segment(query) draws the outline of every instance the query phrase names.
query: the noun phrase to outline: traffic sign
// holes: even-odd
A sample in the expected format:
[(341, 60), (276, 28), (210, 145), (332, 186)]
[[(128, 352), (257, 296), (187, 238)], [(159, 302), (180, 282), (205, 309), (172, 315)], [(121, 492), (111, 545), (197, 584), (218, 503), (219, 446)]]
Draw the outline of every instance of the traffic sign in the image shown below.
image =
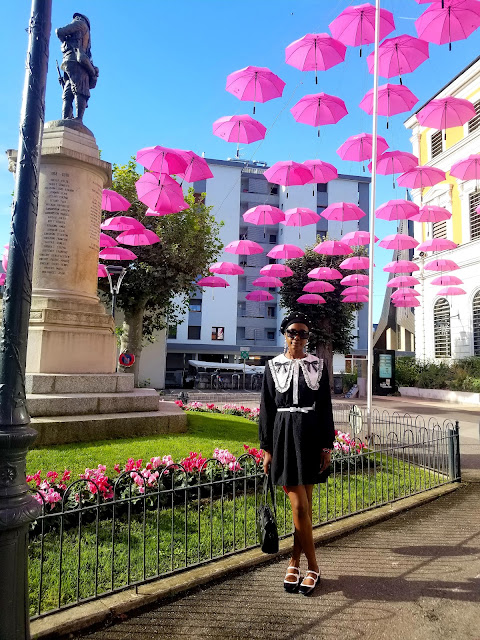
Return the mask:
[(120, 365), (125, 367), (129, 367), (133, 365), (135, 361), (135, 355), (133, 354), (124, 352), (120, 354), (119, 359), (119, 363)]
[(248, 359), (249, 357), (249, 352), (247, 351), (242, 350), (240, 354), (241, 358), (244, 359)]

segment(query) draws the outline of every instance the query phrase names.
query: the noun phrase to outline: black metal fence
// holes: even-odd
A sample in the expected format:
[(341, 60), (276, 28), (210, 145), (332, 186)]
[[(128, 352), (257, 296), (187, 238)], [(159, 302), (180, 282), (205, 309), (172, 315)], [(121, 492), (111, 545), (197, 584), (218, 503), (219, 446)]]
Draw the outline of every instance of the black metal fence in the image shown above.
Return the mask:
[[(35, 522), (30, 534), (30, 576), (31, 616), (35, 618), (83, 602), (257, 546), (256, 515), (263, 483), (262, 465), (253, 456), (246, 454), (237, 459), (240, 469), (232, 470), (215, 460), (206, 461), (202, 471), (190, 472), (178, 465), (165, 467), (150, 486), (145, 482), (143, 487), (134, 481), (135, 474), (123, 473), (114, 482), (109, 496), (105, 499), (100, 487), (90, 480), (78, 480), (69, 485), (60, 501), (54, 505), (44, 502), (42, 516)], [(364, 414), (335, 408), (337, 429), (351, 432), (353, 445), (338, 444), (333, 456), (332, 473), (325, 484), (319, 484), (314, 493), (313, 517), (315, 527), (460, 479), (458, 426), (388, 413), (376, 413), (369, 426)], [(276, 492), (277, 519), (280, 537), (292, 535), (293, 528), (289, 502), (280, 486)]]

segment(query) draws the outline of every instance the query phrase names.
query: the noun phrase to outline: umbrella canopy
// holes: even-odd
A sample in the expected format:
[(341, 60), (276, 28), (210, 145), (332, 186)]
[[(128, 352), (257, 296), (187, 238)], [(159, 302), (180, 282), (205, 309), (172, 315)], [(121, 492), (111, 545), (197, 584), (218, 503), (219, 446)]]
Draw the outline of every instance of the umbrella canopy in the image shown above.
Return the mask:
[(369, 277), (364, 274), (360, 274), (354, 273), (356, 274), (351, 274), (345, 277), (341, 280), (340, 284), (347, 286), (367, 286), (369, 283)]
[(177, 174), (186, 171), (187, 167), (187, 161), (177, 150), (157, 145), (157, 146), (144, 148), (138, 151), (136, 157), (137, 162), (149, 170), (157, 173), (172, 174)]
[(185, 203), (182, 189), (178, 183), (167, 174), (160, 174), (159, 178), (153, 173), (144, 173), (135, 184), (138, 196), (141, 202), (158, 212), (177, 212), (185, 209)]
[(403, 297), (407, 296), (420, 297), (421, 293), (412, 288), (400, 288), (391, 294), (391, 298), (394, 299)]
[(357, 303), (355, 304), (364, 303), (368, 303), (369, 298), (365, 295), (361, 294), (353, 294), (342, 297), (342, 302), (347, 303)]
[(380, 241), (379, 246), (386, 249), (401, 250), (408, 249), (412, 249), (418, 246), (419, 242), (414, 238), (406, 234), (392, 234), (386, 237)]
[(303, 163), (311, 172), (313, 177), (308, 183), (326, 183), (334, 179), (338, 178), (338, 172), (336, 168), (331, 164), (323, 161), (313, 159), (315, 160), (307, 160)]
[[(384, 40), (379, 46), (378, 57), (379, 75), (388, 78), (399, 76), (401, 83), (401, 75), (412, 72), (429, 57), (428, 42), (408, 35), (401, 35), (396, 37)], [(366, 57), (370, 74), (374, 74), (374, 51)]]
[[(335, 124), (348, 114), (344, 101), (341, 98), (324, 93), (309, 94), (300, 99), (290, 110), (295, 120), (301, 123), (317, 127), (322, 125)], [(317, 134), (320, 135), (320, 130)]]
[(339, 266), (342, 269), (351, 270), (355, 270), (359, 269), (361, 270), (369, 268), (369, 258), (365, 256), (354, 256), (344, 260)]
[(117, 245), (118, 243), (114, 238), (106, 234), (101, 232), (100, 235), (100, 240), (99, 244), (100, 248), (113, 247)]
[(145, 211), (145, 216), (152, 217), (160, 217), (175, 214), (190, 208), (190, 206), (185, 200), (182, 206), (177, 207), (177, 211), (155, 210), (151, 208), (147, 208), (146, 213)]
[(424, 205), (419, 209), (418, 213), (411, 217), (411, 220), (418, 222), (437, 222), (449, 219), (452, 217), (452, 213), (446, 209), (438, 206), (430, 205)]
[(398, 177), (397, 180), (398, 185), (409, 188), (418, 188), (422, 189), (425, 187), (434, 185), (446, 179), (445, 172), (435, 167), (423, 166), (417, 166), (407, 171)]
[(209, 267), (209, 271), (212, 273), (224, 274), (225, 275), (244, 275), (244, 269), (236, 263), (226, 262), (216, 262)]
[(133, 252), (128, 249), (121, 247), (109, 247), (111, 248), (106, 248), (100, 251), (99, 256), (102, 260), (109, 261), (120, 261), (129, 260), (129, 261), (137, 259), (137, 256)]
[[(387, 116), (387, 129), (388, 127), (388, 117), (401, 113), (410, 111), (414, 105), (418, 102), (418, 99), (406, 86), (387, 83), (387, 84), (378, 87), (378, 115)], [(365, 95), (359, 105), (367, 114), (373, 115), (374, 90), (370, 89)]]
[(152, 245), (161, 241), (160, 237), (152, 231), (146, 229), (141, 231), (133, 230), (126, 231), (117, 236), (117, 241), (122, 244), (132, 246), (145, 246)]
[(263, 286), (273, 288), (282, 287), (283, 285), (282, 281), (278, 278), (273, 276), (262, 276), (255, 279), (252, 283), (253, 286)]
[(433, 251), (440, 251), (444, 250), (453, 249), (459, 246), (454, 242), (444, 238), (433, 238), (423, 242), (419, 244), (417, 248), (419, 252), (422, 251), (426, 252)]
[(293, 271), (287, 266), (283, 264), (268, 264), (260, 269), (260, 274), (267, 276), (284, 277), (288, 277), (293, 275)]
[(344, 202), (337, 202), (339, 203), (334, 203), (328, 206), (321, 212), (321, 216), (330, 221), (346, 221), (359, 220), (367, 214), (354, 203)]
[(308, 208), (304, 207), (299, 207), (286, 210), (284, 220), (280, 223), (286, 226), (299, 226), (297, 227), (312, 225), (310, 224), (315, 224), (320, 220), (320, 216), (312, 210)]
[(253, 111), (255, 115), (255, 102), (263, 103), (275, 98), (281, 97), (286, 83), (269, 69), (265, 67), (252, 66), (248, 66), (228, 75), (226, 83), (226, 90), (241, 100), (254, 102)]
[(202, 287), (208, 287), (217, 288), (221, 287), (225, 288), (231, 285), (224, 279), (218, 276), (209, 276), (199, 279), (195, 284)]
[(420, 306), (420, 302), (419, 300), (415, 298), (410, 296), (406, 296), (406, 297), (392, 301), (395, 307), (418, 307)]
[(340, 271), (334, 268), (328, 267), (318, 267), (313, 269), (308, 272), (307, 277), (311, 278), (333, 280), (340, 279), (343, 277)]
[(5, 273), (1, 273), (0, 276), (0, 286), (4, 286), (5, 284), (6, 279), (6, 275)]
[(460, 268), (458, 264), (452, 260), (446, 259), (436, 259), (425, 264), (424, 268), (427, 270), (438, 271), (448, 271), (457, 270)]
[[(336, 150), (338, 154), (343, 160), (362, 161), (370, 159), (373, 157), (373, 152), (372, 148), (373, 140), (373, 135), (368, 133), (363, 133), (351, 136)], [(385, 152), (388, 148), (388, 144), (384, 138), (377, 135), (377, 156)]]
[(414, 286), (421, 283), (418, 279), (412, 276), (404, 275), (406, 276), (399, 276), (392, 279), (388, 281), (387, 286), (389, 288), (394, 288), (398, 287), (400, 288)]
[[(351, 247), (358, 246), (364, 246), (370, 244), (370, 233), (367, 231), (356, 230), (358, 231), (353, 231), (346, 234), (341, 238), (341, 241)], [(378, 237), (374, 235), (374, 241), (377, 242), (378, 241)]]
[(302, 164), (292, 161), (278, 161), (263, 173), (268, 182), (285, 186), (302, 185), (311, 182), (313, 178), (313, 176), (309, 168)]
[[(330, 30), (333, 36), (347, 46), (360, 46), (360, 57), (362, 52), (361, 45), (375, 42), (375, 7), (370, 4), (360, 4), (362, 5), (350, 6), (343, 10), (329, 25)], [(381, 41), (395, 29), (393, 14), (385, 9), (380, 9), (379, 23), (380, 27), (379, 38)]]
[[(413, 153), (394, 150), (392, 151), (387, 151), (377, 157), (377, 172), (382, 175), (390, 175), (405, 172), (418, 165), (418, 158)], [(373, 170), (371, 161), (368, 166), (369, 171)]]
[(141, 222), (134, 218), (129, 216), (117, 216), (115, 217), (109, 218), (100, 225), (101, 229), (111, 231), (139, 230), (143, 231), (145, 228)]
[(273, 299), (274, 297), (270, 292), (262, 290), (257, 290), (255, 291), (249, 292), (245, 297), (246, 300), (261, 302), (262, 301), (269, 301)]
[(439, 130), (458, 126), (462, 126), (476, 115), (475, 109), (473, 105), (469, 100), (448, 96), (441, 98), (432, 100), (417, 113), (417, 119), (422, 126), (434, 128)]
[(287, 259), (301, 257), (304, 255), (304, 251), (299, 247), (295, 245), (289, 244), (280, 244), (273, 247), (267, 254), (267, 256), (272, 258), (279, 259)]
[(229, 243), (224, 247), (224, 251), (234, 254), (247, 255), (251, 255), (256, 254), (263, 253), (263, 248), (257, 243), (253, 241), (249, 240), (236, 240)]
[(343, 43), (326, 33), (320, 33), (318, 34), (307, 34), (301, 38), (291, 43), (285, 50), (285, 62), (302, 71), (315, 71), (316, 85), (317, 83), (317, 70), (326, 70), (344, 61), (346, 52), (346, 47)]
[(2, 266), (5, 272), (7, 271), (8, 265), (8, 256), (9, 250), (6, 246), (5, 249), (5, 250), (2, 256)]
[(449, 43), (449, 48), (451, 51), (451, 43), (462, 39), (466, 39), (480, 24), (480, 11), (477, 3), (472, 0), (444, 0), (441, 2), (434, 2), (415, 22), (417, 33), (420, 39), (439, 45)]
[(265, 138), (266, 131), (266, 127), (258, 121), (254, 119), (250, 116), (246, 115), (239, 115), (225, 116), (218, 119), (212, 124), (213, 134), (229, 142), (248, 144)]
[(420, 270), (420, 268), (415, 262), (408, 260), (397, 260), (389, 263), (382, 269), (385, 271), (391, 273), (409, 273)]
[(297, 302), (305, 304), (326, 304), (326, 300), (320, 295), (311, 293), (309, 294), (304, 294), (300, 296), (297, 298)]
[(339, 241), (323, 241), (316, 246), (313, 250), (317, 253), (321, 255), (348, 255), (354, 252), (352, 250), (347, 244)]
[(188, 182), (200, 181), (201, 180), (213, 178), (213, 174), (210, 169), (206, 160), (190, 150), (187, 151), (175, 149), (175, 151), (185, 159), (187, 163), (187, 167), (185, 171), (179, 172), (176, 174)]
[(414, 202), (402, 199), (397, 199), (395, 200), (390, 200), (376, 209), (375, 214), (376, 218), (390, 221), (395, 220), (400, 220), (409, 219), (419, 212), (419, 207)]
[(443, 296), (465, 295), (466, 291), (463, 289), (459, 287), (448, 286), (441, 289), (436, 292), (436, 295)]
[(461, 279), (453, 275), (445, 274), (434, 278), (431, 282), (432, 285), (441, 286), (455, 286), (459, 285), (464, 284)]
[(341, 293), (342, 296), (347, 295), (363, 295), (368, 296), (369, 291), (367, 287), (363, 286), (356, 285), (354, 286), (350, 286), (345, 288)]
[(330, 283), (319, 280), (314, 280), (316, 281), (308, 282), (303, 288), (303, 290), (310, 293), (322, 293), (331, 292), (335, 290), (335, 286)]
[(259, 205), (247, 210), (243, 215), (243, 219), (247, 222), (256, 225), (274, 225), (284, 220), (285, 216), (284, 212), (278, 208), (270, 205)]
[(102, 201), (101, 206), (102, 210), (105, 210), (110, 212), (117, 211), (126, 211), (130, 206), (130, 202), (125, 198), (123, 196), (112, 190), (106, 189), (102, 189)]
[(477, 180), (480, 176), (480, 154), (472, 154), (467, 158), (456, 163), (451, 168), (450, 175), (463, 180)]
[(108, 277), (107, 270), (106, 272), (106, 267), (102, 264), (99, 263), (98, 265), (97, 276), (99, 278)]

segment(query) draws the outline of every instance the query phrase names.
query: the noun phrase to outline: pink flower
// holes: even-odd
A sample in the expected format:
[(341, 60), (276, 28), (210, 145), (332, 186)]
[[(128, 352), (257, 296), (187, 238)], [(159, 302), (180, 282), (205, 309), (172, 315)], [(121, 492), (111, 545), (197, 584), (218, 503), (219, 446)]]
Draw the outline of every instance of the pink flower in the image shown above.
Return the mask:
[(114, 469), (117, 473), (121, 473), (121, 469), (119, 464), (118, 463), (114, 465)]
[(181, 408), (183, 408), (183, 406), (184, 406), (182, 401), (180, 400), (175, 400), (175, 404)]
[(49, 471), (48, 473), (47, 471), (47, 478), (50, 478), (51, 480), (51, 481), (55, 482), (55, 481), (58, 477), (59, 474), (57, 472), (53, 471)]
[(68, 482), (71, 478), (71, 473), (69, 470), (65, 469), (63, 474), (62, 477), (62, 481), (63, 483)]

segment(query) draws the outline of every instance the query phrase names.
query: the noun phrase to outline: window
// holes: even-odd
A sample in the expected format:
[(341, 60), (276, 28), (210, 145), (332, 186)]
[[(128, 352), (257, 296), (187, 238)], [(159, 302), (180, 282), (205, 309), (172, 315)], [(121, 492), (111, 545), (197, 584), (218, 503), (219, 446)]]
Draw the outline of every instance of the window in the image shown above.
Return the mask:
[(445, 298), (441, 298), (435, 303), (433, 312), (434, 326), (434, 353), (436, 358), (443, 358), (451, 356), (451, 340), (450, 317), (450, 306), (448, 302)]
[(473, 299), (473, 351), (475, 356), (480, 356), (480, 291), (477, 291)]
[(202, 310), (202, 299), (190, 299), (189, 304), (189, 310), (192, 312), (201, 312)]
[(237, 327), (237, 342), (245, 339), (245, 327)]
[(277, 235), (275, 234), (269, 234), (269, 243), (272, 244), (276, 244), (277, 242)]
[(278, 185), (269, 183), (270, 193), (270, 195), (278, 195), (278, 189), (279, 189)]
[(269, 330), (266, 332), (267, 338), (267, 340), (275, 340), (275, 331), (271, 330)]
[(274, 306), (267, 306), (267, 317), (270, 318), (275, 318), (276, 316), (276, 307)]
[(443, 133), (441, 130), (434, 133), (431, 137), (431, 159), (441, 154), (443, 150)]
[(447, 239), (447, 222), (448, 221), (444, 220), (442, 221), (433, 223), (432, 226), (432, 232), (433, 238), (440, 238)]
[(224, 340), (224, 327), (212, 327), (212, 331), (211, 338), (213, 340)]
[(472, 132), (480, 127), (480, 101), (478, 101), (473, 104), (475, 111), (477, 115), (472, 118), (468, 123), (468, 133)]
[(239, 302), (237, 306), (237, 316), (241, 317), (245, 317), (246, 313), (246, 302)]
[(239, 266), (242, 266), (240, 267), (245, 268), (247, 265), (247, 256), (245, 255), (240, 255), (239, 258)]
[(276, 264), (276, 259), (274, 258), (269, 257), (268, 260), (268, 264)]
[(169, 325), (168, 328), (168, 339), (176, 339), (177, 337), (177, 325)]
[(317, 186), (317, 192), (327, 192), (327, 183), (318, 183)]
[(469, 208), (470, 230), (470, 239), (473, 240), (480, 237), (480, 215), (476, 212), (476, 208), (480, 205), (480, 191), (476, 191), (469, 195)]
[(201, 339), (200, 338), (201, 330), (201, 326), (191, 325), (189, 326), (188, 327), (188, 339), (195, 340)]

